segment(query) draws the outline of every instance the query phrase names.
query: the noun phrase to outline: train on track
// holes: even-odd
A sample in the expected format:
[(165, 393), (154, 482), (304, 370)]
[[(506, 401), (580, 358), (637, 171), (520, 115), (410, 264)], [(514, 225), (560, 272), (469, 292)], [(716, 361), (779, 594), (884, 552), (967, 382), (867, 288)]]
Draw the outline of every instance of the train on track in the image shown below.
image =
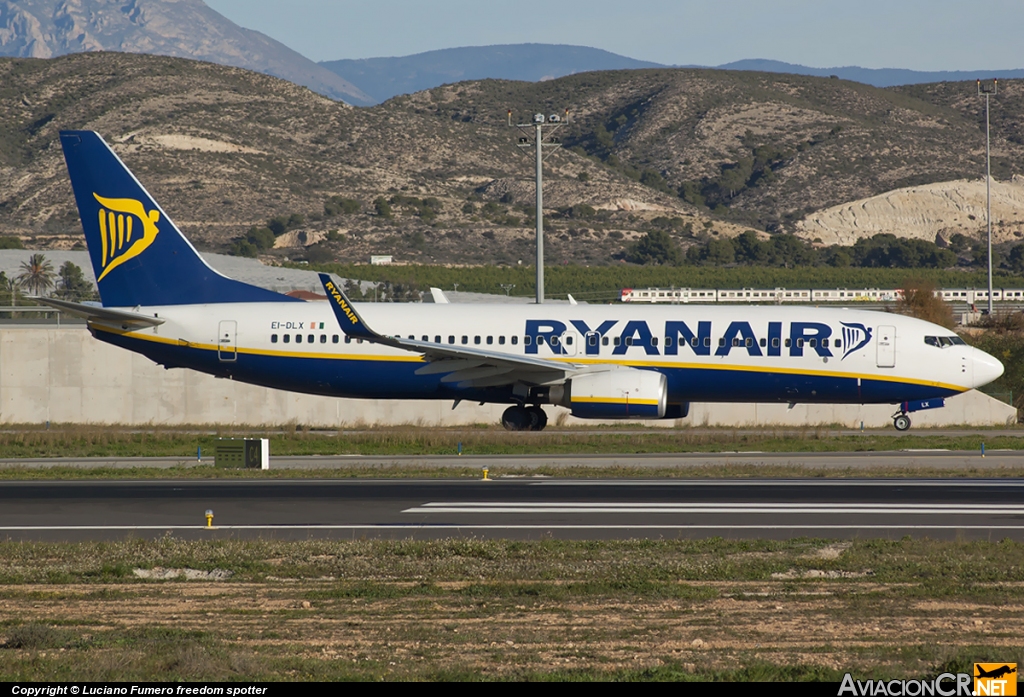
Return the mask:
[[(862, 289), (756, 289), (750, 288), (734, 289), (651, 288), (641, 289), (626, 288), (620, 291), (620, 302), (639, 303), (701, 304), (716, 303), (785, 303), (806, 304), (829, 303), (876, 303), (896, 302), (902, 298), (902, 290), (870, 288)], [(973, 305), (988, 302), (988, 289), (954, 289), (934, 290), (935, 295), (950, 303)], [(1016, 288), (993, 288), (993, 302), (1024, 303), (1024, 289)]]

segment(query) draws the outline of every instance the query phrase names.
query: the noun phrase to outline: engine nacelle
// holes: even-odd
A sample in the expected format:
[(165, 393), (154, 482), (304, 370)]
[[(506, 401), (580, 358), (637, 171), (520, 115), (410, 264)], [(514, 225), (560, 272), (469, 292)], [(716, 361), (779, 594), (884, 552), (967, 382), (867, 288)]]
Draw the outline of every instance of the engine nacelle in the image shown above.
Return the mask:
[(662, 373), (631, 368), (616, 368), (610, 370), (579, 375), (571, 379), (561, 403), (570, 408), (573, 416), (580, 418), (632, 419), (657, 419), (665, 417), (667, 406), (667, 379)]

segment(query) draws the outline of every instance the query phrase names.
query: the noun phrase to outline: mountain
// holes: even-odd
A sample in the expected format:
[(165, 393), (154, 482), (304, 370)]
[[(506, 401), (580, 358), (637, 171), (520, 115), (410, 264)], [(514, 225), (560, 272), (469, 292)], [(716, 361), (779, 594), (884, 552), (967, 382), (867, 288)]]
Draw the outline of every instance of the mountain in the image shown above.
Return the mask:
[(380, 102), (401, 94), (410, 94), (442, 85), (470, 80), (495, 79), (536, 82), (584, 72), (627, 69), (665, 67), (658, 64), (637, 60), (598, 49), (580, 46), (541, 44), (515, 44), (443, 49), (407, 56), (349, 60), (323, 61), (320, 65), (334, 72)]
[(359, 105), (373, 102), (371, 98), (336, 74), (320, 66), (266, 35), (240, 27), (210, 8), (201, 0), (16, 0), (0, 0), (0, 56), (47, 58), (85, 51), (111, 51), (154, 54), (190, 58), (267, 73), (307, 87), (326, 96)]
[(718, 66), (717, 69), (781, 73), (825, 77), (835, 76), (841, 79), (854, 81), (878, 87), (887, 87), (928, 83), (970, 81), (978, 79), (1017, 79), (1024, 78), (1024, 69), (964, 71), (919, 71), (892, 68), (872, 69), (853, 66), (826, 68), (813, 68), (801, 65), (763, 59), (746, 59)]
[[(48, 59), (0, 59), (0, 231), (37, 248), (71, 247), (82, 239), (57, 135), (62, 127), (98, 130), (201, 250), (227, 251), (253, 226), (263, 227), (271, 217), (290, 229), (277, 240), (313, 246), (303, 254), (365, 261), (369, 254), (394, 254), (402, 262), (514, 264), (533, 258), (533, 161), (515, 147), (521, 132), (507, 125), (506, 108), (514, 106), (516, 120), (570, 108), (571, 119), (556, 132), (564, 147), (547, 151), (544, 168), (546, 246), (550, 263), (615, 264), (631, 241), (653, 229), (663, 229), (684, 245), (754, 229), (769, 233), (805, 231), (810, 237), (853, 239), (834, 227), (850, 216), (821, 214), (820, 233), (802, 223), (831, 208), (911, 186), (921, 190), (882, 199), (854, 223), (903, 234), (902, 224), (879, 219), (886, 206), (911, 199), (913, 216), (936, 216), (926, 185), (981, 177), (985, 160), (984, 116), (973, 81), (881, 89), (849, 81), (798, 75), (703, 69), (656, 69), (589, 72), (541, 82), (473, 80), (394, 98), (373, 107), (353, 109), (278, 78), (210, 63), (151, 55), (93, 52)], [(993, 174), (1002, 182), (1024, 173), (1024, 81), (1008, 80), (993, 103)], [(943, 234), (977, 234), (981, 219), (970, 202), (937, 216)], [(999, 220), (1000, 239), (1024, 238), (1024, 215)], [(272, 251), (295, 258), (298, 251)]]

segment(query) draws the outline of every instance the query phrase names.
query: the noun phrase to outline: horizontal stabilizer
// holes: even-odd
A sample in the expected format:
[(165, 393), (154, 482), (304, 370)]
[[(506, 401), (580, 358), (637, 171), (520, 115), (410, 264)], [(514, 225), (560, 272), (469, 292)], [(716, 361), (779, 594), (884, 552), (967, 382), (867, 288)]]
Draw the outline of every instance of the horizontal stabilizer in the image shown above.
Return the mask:
[(100, 306), (80, 303), (44, 297), (35, 297), (34, 300), (74, 315), (86, 318), (86, 320), (134, 326), (156, 326), (164, 323), (164, 320), (157, 317), (128, 311), (105, 308)]

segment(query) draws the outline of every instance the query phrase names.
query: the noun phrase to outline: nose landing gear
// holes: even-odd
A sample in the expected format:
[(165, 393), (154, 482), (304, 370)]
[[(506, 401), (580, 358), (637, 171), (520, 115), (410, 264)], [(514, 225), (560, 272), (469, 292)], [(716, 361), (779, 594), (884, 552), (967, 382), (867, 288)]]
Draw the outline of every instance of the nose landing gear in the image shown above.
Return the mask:
[(899, 431), (905, 431), (909, 429), (911, 425), (911, 419), (905, 414), (899, 413), (893, 417), (894, 428)]
[(917, 411), (940, 408), (944, 406), (944, 398), (935, 398), (933, 399), (907, 401), (900, 404), (898, 411), (892, 416), (895, 429), (902, 432), (908, 430), (912, 424), (908, 414)]
[(527, 407), (520, 405), (514, 405), (505, 410), (501, 419), (501, 423), (506, 430), (513, 431), (542, 431), (547, 424), (547, 416), (543, 409), (538, 405)]

